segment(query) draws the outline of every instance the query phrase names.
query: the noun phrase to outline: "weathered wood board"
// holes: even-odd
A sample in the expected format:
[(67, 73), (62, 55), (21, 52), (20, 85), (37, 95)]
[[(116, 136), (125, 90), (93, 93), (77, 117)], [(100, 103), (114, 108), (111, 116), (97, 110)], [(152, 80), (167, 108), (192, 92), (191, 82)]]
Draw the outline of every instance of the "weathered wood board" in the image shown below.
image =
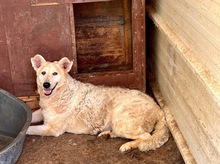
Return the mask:
[(53, 5), (57, 5), (69, 3), (75, 4), (82, 3), (87, 3), (100, 2), (104, 2), (113, 1), (111, 0), (31, 0), (30, 3), (33, 6), (44, 6)]
[(74, 4), (75, 27), (77, 59), (78, 67), (78, 72), (88, 72), (112, 70), (125, 70), (133, 68), (132, 67), (131, 38), (131, 3), (126, 0), (116, 0), (110, 2), (102, 3), (104, 2), (96, 3), (78, 4)]
[(220, 66), (220, 7), (220, 3), (215, 0), (214, 1), (210, 0), (203, 1), (199, 0), (179, 0), (175, 1), (175, 3), (171, 0), (149, 0), (148, 3), (155, 7), (155, 9), (161, 17), (165, 21), (181, 40), (190, 50), (193, 53), (197, 56), (199, 60), (210, 72), (220, 82), (220, 72), (219, 74)]
[[(176, 15), (171, 16), (173, 21), (165, 19), (161, 14), (159, 9), (156, 10), (150, 7), (148, 9), (149, 14), (158, 28), (155, 28), (152, 32), (152, 36), (154, 40), (152, 47), (154, 53), (153, 55), (154, 65), (153, 69), (160, 89), (164, 98), (186, 141), (191, 152), (197, 163), (218, 163), (220, 154), (220, 131), (219, 127), (220, 123), (220, 92), (219, 81), (213, 76), (212, 72), (203, 62), (202, 57), (198, 58), (197, 53), (194, 51), (183, 41), (181, 36), (170, 26), (176, 17)], [(215, 61), (219, 61), (217, 57)], [(209, 54), (205, 53), (207, 57)], [(165, 1), (170, 5), (172, 4)]]

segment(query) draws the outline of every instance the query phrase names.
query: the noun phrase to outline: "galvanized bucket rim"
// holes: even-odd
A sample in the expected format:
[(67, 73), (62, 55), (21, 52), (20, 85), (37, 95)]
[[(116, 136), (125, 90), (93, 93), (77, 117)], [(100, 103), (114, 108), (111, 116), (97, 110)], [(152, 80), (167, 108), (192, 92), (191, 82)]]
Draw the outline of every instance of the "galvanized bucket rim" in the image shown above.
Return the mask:
[(14, 143), (20, 141), (23, 139), (24, 139), (24, 137), (26, 134), (27, 129), (29, 126), (31, 122), (32, 116), (31, 110), (23, 101), (6, 91), (0, 88), (0, 92), (1, 92), (5, 95), (12, 99), (17, 101), (21, 106), (23, 106), (27, 114), (27, 118), (25, 123), (22, 128), (22, 129), (19, 133), (15, 138), (8, 146), (1, 150), (0, 155), (4, 154), (6, 152), (11, 149), (12, 145), (16, 144)]

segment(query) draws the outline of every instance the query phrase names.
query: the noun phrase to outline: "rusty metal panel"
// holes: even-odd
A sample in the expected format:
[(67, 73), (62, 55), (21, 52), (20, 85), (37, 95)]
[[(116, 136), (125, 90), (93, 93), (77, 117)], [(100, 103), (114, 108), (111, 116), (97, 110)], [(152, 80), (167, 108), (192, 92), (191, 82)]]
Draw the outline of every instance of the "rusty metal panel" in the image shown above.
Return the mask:
[(30, 5), (30, 0), (0, 0), (0, 6), (7, 7), (12, 6), (10, 7), (15, 6), (19, 6)]
[(25, 5), (23, 6), (8, 6), (3, 8), (3, 23), (5, 24), (7, 36), (7, 44), (9, 52), (10, 59), (11, 73), (12, 80), (14, 88), (14, 94), (21, 96), (24, 95), (33, 95), (34, 88), (36, 88), (35, 83), (35, 73), (31, 67), (30, 60), (31, 57), (38, 53), (44, 55), (47, 60), (59, 60), (62, 56), (66, 56), (73, 60), (72, 42), (72, 38), (70, 26), (70, 18), (68, 5), (51, 6), (41, 7), (32, 7), (29, 5)]
[[(10, 66), (8, 53), (7, 50), (7, 46), (4, 45), (4, 42), (2, 45), (2, 39), (0, 39), (0, 68), (1, 72), (0, 70), (0, 88), (3, 89), (7, 90), (8, 92), (13, 93), (13, 86), (11, 78)], [(1, 30), (0, 32), (1, 34)]]
[(131, 40), (131, 30), (130, 3), (126, 0), (116, 0), (111, 2), (102, 2), (96, 3), (80, 4), (74, 5), (75, 27), (76, 39), (76, 43), (78, 70), (80, 72), (90, 72), (112, 70), (124, 70), (131, 69), (132, 65)]
[(5, 27), (3, 23), (2, 12), (2, 6), (0, 6), (0, 88), (3, 89), (7, 90), (9, 92), (13, 93), (12, 83), (11, 76), (10, 68), (9, 57), (7, 47), (7, 42), (6, 38)]

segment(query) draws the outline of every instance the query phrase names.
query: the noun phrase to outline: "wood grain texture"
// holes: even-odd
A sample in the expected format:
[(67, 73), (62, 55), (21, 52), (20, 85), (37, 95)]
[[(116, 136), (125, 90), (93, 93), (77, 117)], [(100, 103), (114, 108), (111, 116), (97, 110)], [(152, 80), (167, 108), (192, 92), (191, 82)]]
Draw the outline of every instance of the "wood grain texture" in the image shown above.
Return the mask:
[(160, 13), (152, 8), (148, 8), (148, 10), (155, 23), (158, 28), (154, 33), (155, 40), (154, 51), (155, 52), (154, 57), (155, 66), (154, 68), (158, 84), (171, 112), (175, 119), (182, 133), (186, 140), (190, 150), (198, 163), (218, 163), (218, 158), (220, 154), (219, 144), (220, 138), (219, 134), (220, 114), (220, 101), (218, 81), (213, 76), (203, 63), (197, 56), (179, 37), (167, 23), (160, 14)]
[(202, 64), (205, 65), (210, 72), (219, 81), (220, 86), (220, 76), (219, 72), (220, 68), (220, 44), (219, 40), (220, 30), (220, 21), (219, 17), (220, 13), (220, 6), (219, 2), (210, 0), (205, 1), (197, 0), (176, 0), (174, 4), (172, 0), (150, 0), (148, 3), (155, 7), (155, 9), (166, 22), (178, 36), (181, 40), (192, 52), (196, 54)]
[(139, 87), (142, 86), (146, 86), (146, 50), (145, 46), (146, 44), (146, 40), (145, 33), (146, 35), (145, 22), (145, 0), (135, 1), (137, 0), (132, 0), (132, 43), (133, 65), (133, 69), (139, 79), (137, 79), (137, 80)]
[(88, 3), (101, 2), (105, 2), (112, 1), (114, 0), (32, 0), (30, 2), (32, 7), (33, 6), (49, 6), (53, 5), (66, 4), (68, 3), (71, 4)]
[(176, 144), (177, 144), (179, 149), (181, 153), (183, 158), (184, 158), (185, 163), (190, 164), (196, 164), (196, 162), (192, 154), (189, 149), (188, 145), (177, 124), (173, 116), (170, 112), (170, 110), (165, 101), (161, 93), (158, 85), (154, 78), (150, 77), (152, 78), (149, 78), (150, 82), (150, 85), (152, 89), (154, 96), (159, 105), (164, 112), (166, 117), (167, 124), (172, 135), (175, 139)]
[[(146, 89), (146, 72), (145, 39), (145, 2), (144, 0), (140, 1), (134, 1), (131, 1), (131, 13), (132, 23), (131, 27), (132, 44), (130, 48), (131, 48), (132, 64), (132, 69), (126, 70), (106, 71), (93, 73), (95, 72), (87, 73), (82, 73), (75, 76), (78, 79), (85, 82), (90, 82), (96, 84), (103, 84), (111, 86), (121, 86), (136, 89), (143, 91), (147, 90)], [(124, 5), (128, 5), (125, 2), (124, 0)], [(130, 36), (126, 35), (125, 38)], [(130, 1), (126, 1), (127, 3)]]
[(132, 59), (131, 46), (131, 26), (130, 5), (132, 4), (126, 1), (117, 0), (112, 2), (104, 3), (96, 3), (82, 4), (74, 5), (74, 9), (76, 38), (77, 60), (79, 72), (90, 72), (108, 70), (124, 70), (132, 68), (132, 64), (131, 57)]

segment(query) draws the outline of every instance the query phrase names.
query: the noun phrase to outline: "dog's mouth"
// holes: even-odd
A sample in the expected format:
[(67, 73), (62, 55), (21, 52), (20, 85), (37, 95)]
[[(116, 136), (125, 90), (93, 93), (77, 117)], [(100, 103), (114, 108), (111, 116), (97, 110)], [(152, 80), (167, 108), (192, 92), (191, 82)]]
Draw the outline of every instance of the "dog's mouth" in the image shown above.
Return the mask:
[(52, 89), (48, 88), (44, 88), (43, 91), (46, 96), (50, 96), (51, 95), (53, 91), (56, 87), (58, 83), (58, 81), (56, 84)]

